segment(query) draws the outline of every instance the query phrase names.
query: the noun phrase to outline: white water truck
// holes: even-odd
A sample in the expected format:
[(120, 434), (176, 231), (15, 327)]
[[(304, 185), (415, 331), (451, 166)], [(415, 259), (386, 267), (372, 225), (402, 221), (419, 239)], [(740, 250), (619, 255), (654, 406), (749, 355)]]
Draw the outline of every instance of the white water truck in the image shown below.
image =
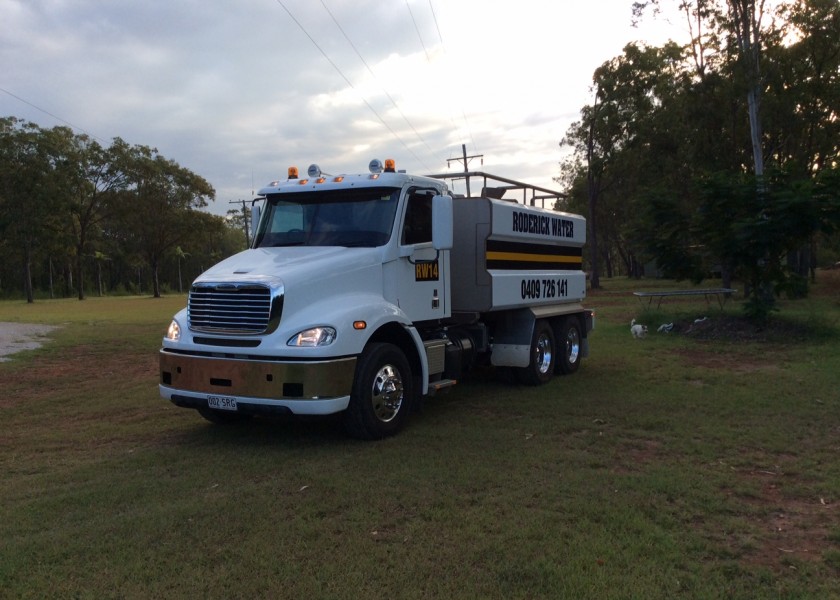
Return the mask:
[[(367, 174), (326, 175), (314, 164), (303, 179), (293, 166), (286, 181), (276, 181), (261, 189), (253, 207), (254, 239), (250, 248), (213, 266), (192, 282), (187, 307), (174, 316), (160, 349), (160, 394), (178, 406), (195, 409), (210, 422), (225, 423), (263, 414), (323, 415), (341, 413), (346, 432), (361, 439), (384, 438), (401, 430), (419, 399), (455, 385), (475, 365), (512, 368), (522, 384), (544, 385), (556, 374), (573, 374), (588, 354), (588, 337), (594, 325), (593, 313), (582, 305), (587, 289), (581, 258), (587, 228), (583, 217), (532, 206), (539, 199), (557, 199), (559, 193), (480, 172), (419, 176), (396, 171), (393, 161), (373, 161)], [(478, 197), (452, 195), (446, 180), (478, 178), (484, 184)], [(532, 194), (530, 206), (503, 196), (519, 191)]]

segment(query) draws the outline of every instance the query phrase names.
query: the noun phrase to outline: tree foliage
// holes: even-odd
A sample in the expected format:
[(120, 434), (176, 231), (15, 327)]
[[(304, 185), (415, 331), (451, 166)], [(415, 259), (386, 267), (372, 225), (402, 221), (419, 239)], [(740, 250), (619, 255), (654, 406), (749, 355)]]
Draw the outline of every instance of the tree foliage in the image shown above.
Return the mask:
[(148, 292), (158, 297), (164, 288), (182, 289), (182, 274), (193, 277), (220, 258), (244, 248), (242, 234), (231, 227), (228, 220), (201, 211), (214, 197), (215, 191), (206, 180), (145, 146), (133, 146), (116, 137), (108, 148), (63, 126), (47, 129), (10, 117), (0, 119), (0, 247), (5, 259), (0, 265), (0, 293), (7, 295), (23, 292), (28, 302), (33, 302), (37, 291), (85, 298), (86, 290)]
[[(728, 286), (729, 277), (742, 277), (750, 292), (749, 310), (762, 318), (773, 308), (772, 294), (803, 286), (802, 260), (791, 258), (811, 254), (817, 239), (837, 248), (837, 175), (840, 165), (840, 5), (834, 0), (794, 0), (769, 7), (763, 0), (679, 0), (674, 4), (684, 14), (692, 39), (684, 48), (671, 43), (657, 48), (630, 43), (619, 56), (603, 64), (593, 75), (593, 102), (581, 110), (581, 119), (571, 126), (561, 144), (573, 150), (558, 181), (567, 183), (570, 205), (586, 211), (598, 243), (588, 260), (595, 286), (600, 267), (640, 276), (640, 264), (654, 264), (665, 275), (697, 281), (719, 272)], [(634, 3), (636, 14), (661, 7), (658, 0)]]

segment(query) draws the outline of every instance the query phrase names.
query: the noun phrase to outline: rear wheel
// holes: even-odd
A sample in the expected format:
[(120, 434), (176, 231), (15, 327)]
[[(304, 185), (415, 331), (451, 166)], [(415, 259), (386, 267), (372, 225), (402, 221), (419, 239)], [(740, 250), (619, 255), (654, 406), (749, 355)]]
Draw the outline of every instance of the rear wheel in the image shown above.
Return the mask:
[(576, 316), (568, 316), (561, 323), (558, 336), (559, 340), (559, 355), (556, 368), (558, 373), (565, 374), (571, 374), (578, 370), (582, 356), (582, 339), (580, 321)]
[(530, 362), (528, 366), (517, 370), (517, 374), (520, 381), (528, 385), (540, 385), (548, 382), (552, 378), (555, 368), (555, 362), (556, 358), (554, 333), (549, 323), (544, 320), (536, 320), (534, 327), (530, 352)]
[(378, 439), (394, 435), (404, 426), (409, 414), (413, 397), (413, 390), (411, 369), (403, 352), (395, 345), (384, 343), (375, 343), (366, 348), (358, 362), (349, 405), (344, 414), (344, 427), (351, 436), (361, 439)]

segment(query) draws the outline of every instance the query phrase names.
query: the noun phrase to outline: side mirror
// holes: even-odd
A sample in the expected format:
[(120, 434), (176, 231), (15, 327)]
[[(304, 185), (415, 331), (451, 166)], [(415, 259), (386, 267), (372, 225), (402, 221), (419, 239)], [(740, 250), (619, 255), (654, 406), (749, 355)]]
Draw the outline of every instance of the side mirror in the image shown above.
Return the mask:
[(453, 239), (454, 219), (453, 212), (452, 197), (447, 195), (438, 195), (433, 198), (432, 205), (432, 240), (434, 249), (439, 250), (450, 250), (453, 245)]
[(253, 240), (256, 240), (261, 213), (261, 206), (253, 202), (251, 209), (251, 226), (252, 238), (251, 242), (253, 246)]

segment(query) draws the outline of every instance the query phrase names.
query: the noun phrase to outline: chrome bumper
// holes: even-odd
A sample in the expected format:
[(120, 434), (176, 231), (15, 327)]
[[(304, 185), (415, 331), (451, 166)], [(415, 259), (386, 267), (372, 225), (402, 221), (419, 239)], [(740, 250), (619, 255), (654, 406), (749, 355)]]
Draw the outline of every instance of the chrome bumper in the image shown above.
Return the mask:
[(160, 350), (160, 382), (161, 394), (169, 399), (184, 392), (192, 397), (213, 395), (240, 398), (244, 401), (256, 401), (262, 404), (274, 403), (298, 406), (307, 402), (317, 403), (324, 400), (350, 397), (356, 365), (356, 357), (313, 362), (282, 362), (208, 357), (186, 355)]

